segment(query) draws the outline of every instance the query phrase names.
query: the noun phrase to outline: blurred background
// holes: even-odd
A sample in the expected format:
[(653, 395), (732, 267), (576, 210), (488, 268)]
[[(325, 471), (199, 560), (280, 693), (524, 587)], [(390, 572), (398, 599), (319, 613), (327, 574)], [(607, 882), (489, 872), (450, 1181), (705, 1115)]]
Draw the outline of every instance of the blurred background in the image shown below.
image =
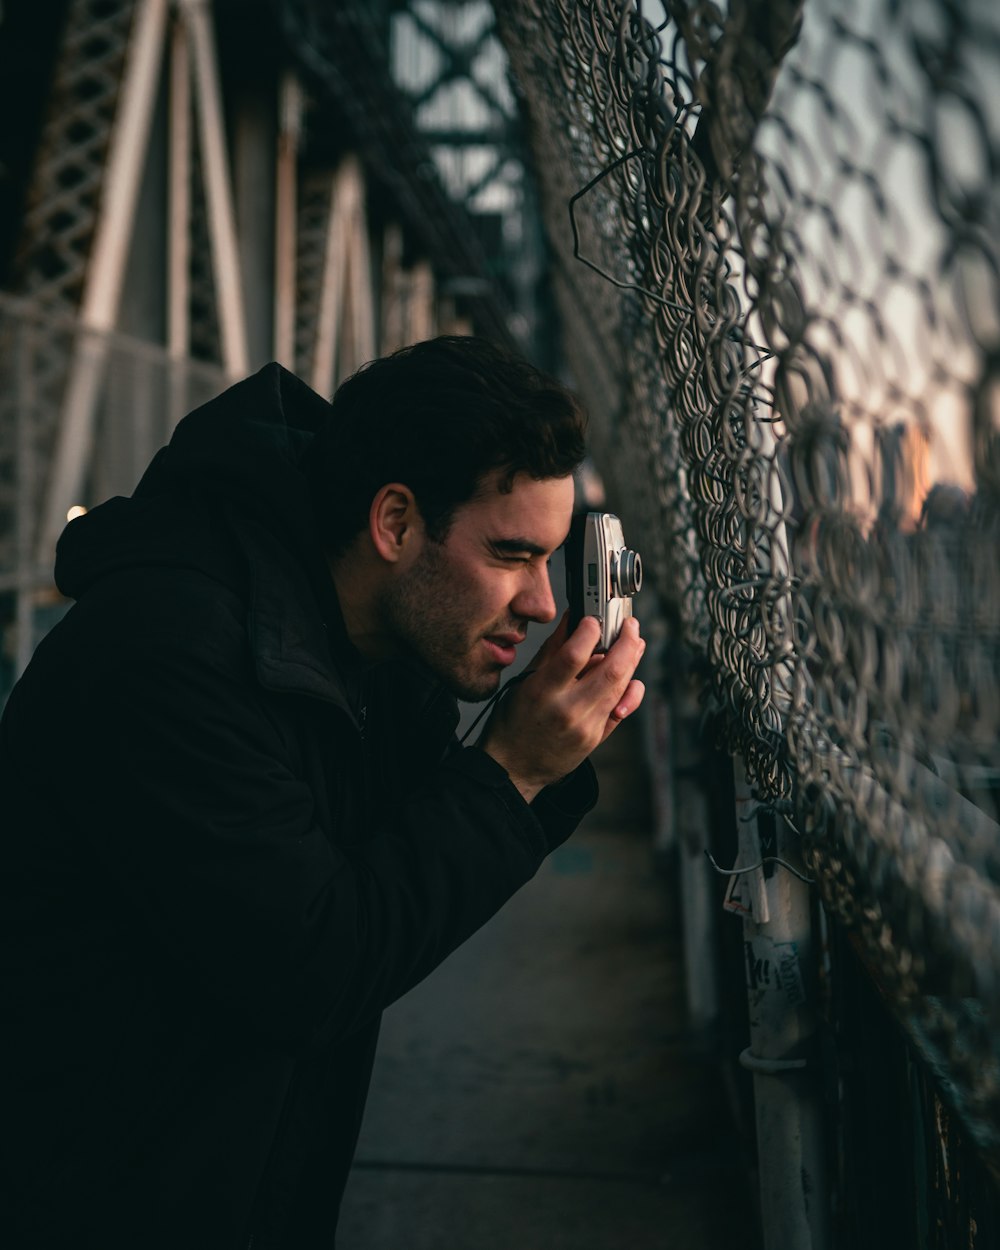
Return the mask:
[[(478, 332), (508, 343), (579, 390), (591, 413), (592, 460), (579, 482), (579, 500), (617, 512), (647, 571), (641, 599), (649, 696), (626, 749), (606, 763), (609, 792), (638, 849), (620, 905), (654, 887), (663, 897), (661, 947), (621, 937), (621, 969), (677, 967), (679, 995), (661, 1005), (710, 1090), (725, 1092), (713, 1133), (734, 1145), (723, 1174), (741, 1239), (770, 1247), (1000, 1247), (1000, 561), (1000, 15), (991, 0), (496, 0), (4, 0), (0, 8), (0, 702), (66, 605), (51, 582), (55, 540), (72, 518), (113, 494), (127, 493), (183, 414), (273, 358), (327, 395), (363, 361), (439, 332)], [(617, 1172), (578, 1154), (536, 1169), (644, 1178), (661, 1194), (694, 1122), (670, 1131), (670, 1097), (655, 1083), (634, 1104), (654, 1143)], [(350, 1245), (420, 1246), (404, 1187), (370, 1186), (393, 1170), (372, 1137)], [(649, 1208), (636, 1231), (634, 1193), (600, 1228), (586, 1220), (566, 1245), (670, 1245), (667, 1208)], [(553, 1231), (498, 1232), (499, 1207), (483, 1201), (461, 1237), (426, 1245), (559, 1246)], [(709, 1160), (690, 1192), (704, 1211), (724, 1182)], [(373, 1213), (399, 1200), (397, 1222), (372, 1241)], [(391, 1034), (387, 1071), (415, 1034)], [(685, 1246), (737, 1234), (700, 1226)], [(612, 1130), (628, 1155), (629, 1116)]]

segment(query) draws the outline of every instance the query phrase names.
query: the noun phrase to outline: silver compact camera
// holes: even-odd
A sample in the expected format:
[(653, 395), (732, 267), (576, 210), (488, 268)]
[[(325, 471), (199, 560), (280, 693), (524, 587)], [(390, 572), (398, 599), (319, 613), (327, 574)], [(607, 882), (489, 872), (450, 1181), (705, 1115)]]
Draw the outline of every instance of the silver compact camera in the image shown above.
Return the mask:
[(569, 626), (571, 633), (585, 615), (595, 617), (601, 625), (601, 639), (596, 650), (605, 651), (616, 641), (625, 620), (632, 615), (632, 596), (642, 588), (642, 562), (638, 553), (626, 547), (621, 523), (617, 515), (592, 511), (574, 516), (566, 547), (567, 592), (570, 610)]

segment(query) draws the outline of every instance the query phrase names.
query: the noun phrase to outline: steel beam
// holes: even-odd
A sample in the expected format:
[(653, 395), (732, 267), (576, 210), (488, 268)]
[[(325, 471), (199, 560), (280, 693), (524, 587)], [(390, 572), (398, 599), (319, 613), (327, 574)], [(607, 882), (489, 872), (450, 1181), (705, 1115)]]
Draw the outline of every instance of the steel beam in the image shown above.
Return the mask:
[(151, 123), (160, 78), (169, 0), (138, 0), (103, 183), (102, 207), (89, 263), (79, 318), (80, 330), (69, 375), (39, 532), (38, 559), (44, 563), (50, 560), (69, 507), (79, 502), (93, 440), (97, 405), (107, 352), (101, 336), (113, 329), (117, 317), (140, 183), (145, 169)]

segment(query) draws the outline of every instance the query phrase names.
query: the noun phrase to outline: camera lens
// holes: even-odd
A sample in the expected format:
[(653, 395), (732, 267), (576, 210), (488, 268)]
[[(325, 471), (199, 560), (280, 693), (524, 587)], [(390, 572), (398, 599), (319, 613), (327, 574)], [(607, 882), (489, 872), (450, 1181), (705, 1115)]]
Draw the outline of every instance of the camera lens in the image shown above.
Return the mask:
[(612, 571), (612, 585), (615, 593), (622, 597), (628, 597), (636, 593), (641, 589), (642, 581), (642, 564), (640, 555), (632, 549), (622, 549), (618, 554), (617, 559), (613, 560)]

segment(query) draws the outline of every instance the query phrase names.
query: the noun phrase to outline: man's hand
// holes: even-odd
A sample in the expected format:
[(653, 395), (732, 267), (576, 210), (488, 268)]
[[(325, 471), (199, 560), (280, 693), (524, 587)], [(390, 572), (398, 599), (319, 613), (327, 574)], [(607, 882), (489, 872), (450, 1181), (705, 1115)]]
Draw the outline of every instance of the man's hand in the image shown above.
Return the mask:
[(600, 639), (600, 626), (594, 618), (585, 617), (569, 638), (565, 618), (539, 651), (531, 666), (534, 671), (499, 702), (478, 744), (506, 769), (513, 783), (528, 803), (544, 787), (557, 781), (575, 769), (643, 701), (644, 685), (632, 677), (645, 648), (636, 618), (626, 619), (618, 639), (606, 654), (593, 654)]

